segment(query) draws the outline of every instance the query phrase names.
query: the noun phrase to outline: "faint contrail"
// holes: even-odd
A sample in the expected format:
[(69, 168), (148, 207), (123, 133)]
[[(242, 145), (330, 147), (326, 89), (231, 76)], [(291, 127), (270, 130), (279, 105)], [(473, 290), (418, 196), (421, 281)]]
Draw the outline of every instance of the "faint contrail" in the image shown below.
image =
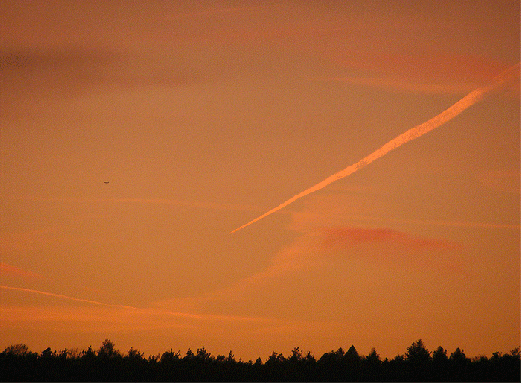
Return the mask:
[(301, 192), (273, 209), (232, 231), (233, 233), (283, 208), (302, 197), (319, 190), (334, 182), (351, 174), (402, 145), (417, 138), (442, 125), (482, 99), (486, 94), (502, 85), (508, 80), (519, 73), (520, 62), (496, 76), (488, 86), (476, 89), (450, 107), (446, 110), (424, 123), (408, 130), (390, 141), (372, 153), (356, 163), (336, 173), (308, 189)]
[(4, 289), (20, 291), (38, 294), (43, 295), (75, 301), (111, 307), (117, 307), (129, 309), (136, 309), (135, 307), (129, 306), (119, 305), (113, 304), (109, 304), (96, 301), (77, 298), (71, 297), (65, 295), (59, 294), (24, 288), (15, 287), (0, 285), (0, 288)]

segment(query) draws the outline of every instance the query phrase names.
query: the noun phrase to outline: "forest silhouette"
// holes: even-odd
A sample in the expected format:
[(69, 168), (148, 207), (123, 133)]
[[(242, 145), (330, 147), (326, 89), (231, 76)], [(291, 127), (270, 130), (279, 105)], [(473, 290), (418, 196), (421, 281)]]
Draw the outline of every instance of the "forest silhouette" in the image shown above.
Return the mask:
[(303, 353), (298, 346), (287, 356), (274, 352), (263, 362), (260, 357), (255, 361), (236, 360), (231, 350), (228, 355), (212, 355), (203, 347), (194, 352), (189, 348), (184, 356), (172, 350), (146, 357), (142, 352), (132, 348), (126, 353), (119, 352), (112, 341), (105, 339), (97, 351), (90, 347), (86, 350), (68, 349), (53, 352), (50, 347), (39, 353), (31, 352), (25, 344), (17, 344), (7, 347), (0, 355), (0, 380), (5, 381), (488, 381), (520, 381), (520, 347), (506, 353), (494, 352), (491, 357), (481, 356), (470, 358), (458, 347), (451, 355), (441, 346), (432, 352), (427, 349), (421, 339), (411, 344), (404, 355), (382, 359), (374, 348), (367, 356), (360, 355), (353, 345), (346, 352), (341, 348), (327, 352), (317, 359), (309, 352)]

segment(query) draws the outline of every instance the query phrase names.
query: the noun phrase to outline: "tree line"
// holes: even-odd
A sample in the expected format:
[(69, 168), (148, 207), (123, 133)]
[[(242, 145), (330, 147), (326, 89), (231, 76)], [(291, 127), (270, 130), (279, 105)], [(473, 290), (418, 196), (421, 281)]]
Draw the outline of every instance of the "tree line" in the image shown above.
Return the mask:
[(520, 381), (520, 347), (506, 353), (494, 352), (491, 357), (483, 356), (468, 358), (460, 347), (450, 354), (441, 346), (432, 352), (427, 349), (421, 339), (409, 346), (406, 353), (390, 359), (382, 359), (374, 348), (365, 356), (359, 354), (353, 345), (346, 352), (341, 348), (327, 352), (317, 359), (309, 352), (303, 353), (298, 346), (287, 356), (274, 352), (263, 362), (260, 357), (255, 361), (236, 360), (231, 350), (227, 356), (210, 354), (205, 348), (197, 349), (195, 353), (190, 349), (183, 355), (172, 350), (156, 355), (145, 357), (143, 353), (132, 348), (126, 353), (119, 352), (112, 341), (106, 339), (97, 350), (89, 348), (80, 352), (76, 349), (53, 351), (49, 347), (40, 353), (31, 352), (25, 344), (17, 344), (7, 347), (0, 355), (0, 380), (5, 381), (488, 381)]

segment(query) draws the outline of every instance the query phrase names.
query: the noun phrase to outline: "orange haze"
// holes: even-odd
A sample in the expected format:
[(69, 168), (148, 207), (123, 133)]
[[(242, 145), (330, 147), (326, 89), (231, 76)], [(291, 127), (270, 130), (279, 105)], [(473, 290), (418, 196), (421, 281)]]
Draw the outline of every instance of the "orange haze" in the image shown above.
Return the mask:
[[(421, 337), (428, 348), (463, 349), (467, 356), (507, 352), (520, 344), (520, 216), (519, 1), (320, 1), (129, 1), (7, 0), (0, 4), (0, 349), (23, 342), (32, 350), (99, 347), (107, 337), (124, 353), (132, 347), (148, 355), (204, 347), (214, 355), (233, 353), (244, 360), (268, 357), (274, 351), (288, 355), (295, 346), (316, 355), (353, 345), (365, 356), (374, 346), (382, 358), (396, 356)], [(229, 232), (256, 216), (255, 221), (275, 211), (279, 213), (231, 236)], [(269, 211), (290, 196), (296, 196)]]

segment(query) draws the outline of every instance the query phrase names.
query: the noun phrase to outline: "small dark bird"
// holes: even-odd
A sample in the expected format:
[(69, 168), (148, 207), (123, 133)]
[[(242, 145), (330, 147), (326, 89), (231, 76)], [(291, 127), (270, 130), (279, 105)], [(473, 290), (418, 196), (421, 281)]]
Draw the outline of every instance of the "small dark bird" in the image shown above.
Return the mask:
[(108, 184), (110, 182), (108, 181), (104, 181), (105, 184)]

